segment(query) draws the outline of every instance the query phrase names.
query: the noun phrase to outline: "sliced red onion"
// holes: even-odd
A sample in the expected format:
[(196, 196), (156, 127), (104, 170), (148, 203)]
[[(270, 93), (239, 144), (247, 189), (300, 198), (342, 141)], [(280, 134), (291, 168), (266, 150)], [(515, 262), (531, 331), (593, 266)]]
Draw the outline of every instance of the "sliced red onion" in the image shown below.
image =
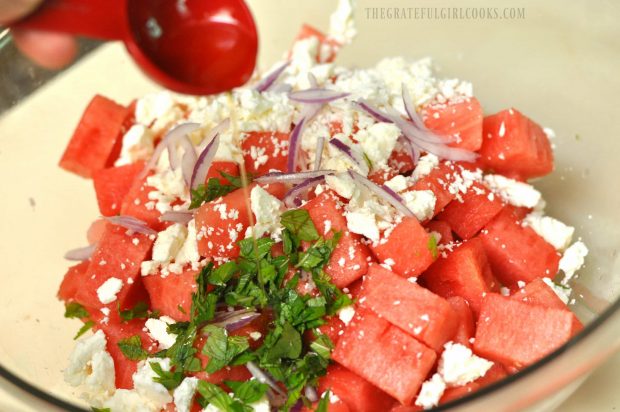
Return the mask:
[(293, 173), (288, 173), (274, 172), (268, 173), (258, 178), (254, 179), (255, 182), (263, 184), (267, 184), (279, 182), (286, 183), (290, 183), (295, 184), (300, 183), (308, 179), (316, 177), (322, 177), (335, 172), (332, 170), (316, 170), (312, 171)]
[(394, 122), (385, 114), (377, 108), (373, 106), (365, 100), (361, 99), (356, 102), (361, 109), (365, 111), (379, 122), (390, 123)]
[(178, 223), (182, 224), (186, 224), (193, 219), (194, 215), (192, 211), (168, 211), (161, 215), (159, 219), (160, 221)]
[(393, 206), (405, 216), (415, 217), (414, 213), (407, 207), (405, 202), (402, 197), (387, 187), (383, 187), (376, 184), (365, 177), (354, 171), (350, 170), (348, 172), (354, 181), (368, 189), (380, 198)]
[(196, 189), (199, 185), (204, 183), (210, 167), (219, 147), (220, 139), (219, 135), (215, 135), (213, 139), (209, 142), (203, 151), (199, 155), (191, 174), (190, 183), (190, 189)]
[(310, 89), (302, 90), (289, 93), (289, 98), (294, 101), (305, 103), (325, 103), (343, 98), (350, 95), (350, 93), (320, 88), (312, 88)]
[(285, 194), (283, 201), (286, 206), (290, 208), (295, 208), (301, 206), (302, 200), (306, 200), (308, 191), (313, 188), (325, 181), (325, 175), (309, 178), (294, 187)]
[(282, 93), (286, 94), (290, 92), (292, 90), (292, 86), (290, 84), (284, 83), (279, 83), (270, 88), (269, 92), (274, 93)]
[(183, 177), (186, 184), (189, 188), (190, 184), (192, 175), (197, 159), (196, 151), (194, 146), (187, 136), (183, 136), (180, 140), (181, 144), (184, 149), (184, 152), (181, 165)]
[(290, 63), (290, 61), (287, 61), (280, 66), (274, 70), (261, 80), (253, 88), (259, 92), (263, 92), (268, 90), (272, 87), (275, 82), (287, 67)]
[(141, 220), (131, 216), (119, 215), (120, 216), (101, 217), (112, 224), (124, 227), (125, 228), (134, 232), (140, 233), (148, 235), (154, 235), (158, 232), (149, 227), (145, 222)]
[(73, 249), (66, 252), (64, 256), (65, 259), (73, 261), (82, 261), (90, 259), (93, 253), (97, 246), (97, 243), (84, 247)]
[(243, 309), (235, 311), (227, 312), (217, 312), (211, 324), (217, 326), (224, 327), (230, 332), (234, 331), (248, 324), (261, 315), (254, 311)]
[[(226, 118), (219, 123), (211, 129), (203, 139), (199, 145), (199, 148), (203, 148), (215, 138), (215, 136), (220, 135), (227, 130), (230, 126), (230, 118)], [(200, 149), (197, 150), (201, 151)]]
[(273, 390), (282, 395), (286, 394), (269, 375), (258, 367), (253, 361), (250, 361), (245, 364), (248, 370), (256, 380), (271, 387)]
[(319, 397), (316, 391), (312, 386), (308, 385), (304, 388), (304, 394), (307, 399), (311, 402), (315, 402), (319, 400)]
[(332, 138), (329, 140), (329, 144), (330, 144), (343, 153), (355, 164), (357, 165), (362, 172), (366, 175), (369, 173), (369, 166), (365, 159), (358, 152), (354, 150), (349, 146), (337, 138)]
[(422, 130), (428, 130), (422, 120), (419, 116), (413, 104), (413, 100), (412, 100), (409, 92), (405, 84), (403, 82), (402, 87), (402, 97), (404, 105), (405, 110), (409, 118), (414, 125), (418, 128)]
[(325, 139), (324, 137), (318, 137), (317, 139), (317, 143), (315, 151), (314, 170), (318, 170), (320, 167), (321, 162), (322, 158)]
[(402, 144), (406, 149), (410, 156), (414, 165), (417, 165), (418, 162), (420, 157), (420, 150), (413, 146), (412, 142), (407, 138), (405, 136), (401, 135), (398, 140), (401, 140)]
[[(198, 123), (183, 123), (172, 128), (159, 143), (155, 149), (141, 176), (143, 177), (151, 170), (155, 167), (164, 150), (170, 147), (168, 143), (174, 143), (179, 139), (198, 129), (201, 125)], [(169, 158), (172, 165), (174, 155), (169, 154)]]
[(295, 126), (291, 133), (289, 140), (289, 149), (287, 165), (288, 172), (291, 173), (297, 172), (296, 171), (298, 160), (299, 143), (301, 135), (302, 134), (306, 118), (302, 118)]

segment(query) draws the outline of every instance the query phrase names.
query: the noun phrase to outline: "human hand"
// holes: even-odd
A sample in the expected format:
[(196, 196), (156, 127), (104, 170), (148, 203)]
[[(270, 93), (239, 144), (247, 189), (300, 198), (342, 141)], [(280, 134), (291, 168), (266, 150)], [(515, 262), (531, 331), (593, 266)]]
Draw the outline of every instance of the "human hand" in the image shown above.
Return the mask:
[[(52, 69), (59, 69), (70, 63), (74, 58), (77, 52), (77, 45), (75, 39), (70, 35), (62, 33), (47, 32), (34, 30), (11, 30), (15, 44), (21, 51), (25, 55), (37, 64), (45, 68)], [(38, 7), (42, 0), (0, 0), (0, 25), (8, 25), (27, 15)]]

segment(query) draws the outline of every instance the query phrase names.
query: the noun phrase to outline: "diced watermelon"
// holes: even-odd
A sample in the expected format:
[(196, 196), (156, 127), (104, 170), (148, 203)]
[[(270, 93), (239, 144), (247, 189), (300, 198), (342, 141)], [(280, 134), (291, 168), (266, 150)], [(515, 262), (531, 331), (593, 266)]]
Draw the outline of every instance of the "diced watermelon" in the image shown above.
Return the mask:
[[(351, 410), (342, 400), (334, 398), (334, 399), (330, 398), (330, 400), (327, 406), (327, 412), (351, 412)], [(318, 410), (319, 403), (318, 401), (313, 403), (310, 407), (303, 405), (300, 412), (314, 412)]]
[(465, 240), (469, 239), (476, 235), (486, 224), (502, 210), (503, 204), (499, 197), (491, 193), (487, 188), (480, 184), (474, 183), (462, 196), (462, 200), (456, 199), (451, 202), (445, 208), (437, 217), (438, 220), (446, 221), (457, 235)]
[(249, 344), (251, 349), (255, 350), (262, 345), (268, 329), (273, 320), (273, 313), (268, 309), (266, 309), (256, 318), (249, 323), (235, 330), (230, 332), (230, 336), (238, 336), (249, 337)]
[(342, 366), (335, 364), (331, 364), (327, 369), (326, 375), (320, 378), (318, 384), (318, 391), (321, 394), (329, 390), (345, 403), (351, 411), (360, 412), (372, 412), (389, 410), (396, 402), (393, 398), (360, 376)]
[(349, 293), (353, 299), (358, 299), (360, 296), (362, 292), (363, 288), (363, 278), (361, 278), (351, 284), (347, 287)]
[(271, 170), (286, 171), (287, 169), (289, 133), (271, 132), (267, 132), (250, 132), (246, 133), (241, 144), (245, 166), (248, 173), (255, 175), (262, 175), (267, 173)]
[(481, 387), (485, 387), (506, 377), (508, 374), (505, 369), (502, 365), (498, 363), (494, 363), (492, 367), (485, 373), (485, 375), (475, 380), (474, 383), (478, 384), (480, 388)]
[(483, 129), (483, 143), (480, 150), (481, 160), (487, 167), (495, 172), (523, 179), (543, 176), (553, 171), (553, 152), (548, 138), (540, 126), (515, 109), (509, 109), (484, 118)]
[(124, 121), (130, 114), (127, 108), (103, 96), (95, 95), (85, 110), (79, 123), (59, 163), (60, 167), (83, 177), (90, 178), (94, 172), (111, 165), (115, 161), (111, 157), (122, 137)]
[(474, 345), (474, 350), (476, 354), (493, 361), (498, 362), (509, 368), (521, 369), (537, 361), (561, 346), (570, 339), (573, 334), (573, 314), (569, 311), (542, 307), (517, 301), (495, 294), (487, 294), (483, 301), (477, 328)]
[(133, 183), (144, 168), (144, 162), (137, 162), (131, 164), (103, 169), (94, 172), (92, 176), (100, 212), (104, 216), (111, 216), (119, 214), (123, 200), (129, 192), (133, 185)]
[(456, 387), (448, 387), (444, 392), (440, 399), (439, 404), (442, 405), (468, 395), (474, 392), (481, 387), (475, 382), (471, 382), (465, 385)]
[(467, 347), (471, 347), (472, 343), (471, 338), (473, 338), (475, 334), (475, 322), (473, 314), (469, 304), (465, 299), (459, 296), (448, 297), (447, 300), (457, 315), (458, 321), (457, 328), (455, 333), (451, 340), (456, 343), (462, 344)]
[[(239, 256), (239, 247), (236, 243), (244, 238), (246, 229), (250, 225), (248, 206), (249, 201), (246, 197), (246, 192), (250, 193), (254, 185), (250, 185), (247, 189), (238, 189), (222, 197), (207, 203), (198, 208), (195, 214), (196, 227), (198, 232), (198, 249), (201, 256), (219, 258), (235, 258)], [(274, 196), (281, 199), (284, 195), (286, 189), (284, 185), (277, 183), (263, 186), (265, 190)]]
[(431, 246), (430, 236), (419, 223), (416, 218), (410, 217), (405, 217), (391, 232), (387, 238), (382, 238), (380, 241), (370, 245), (371, 250), (380, 262), (384, 262), (389, 259), (393, 261), (391, 266), (396, 273), (405, 277), (417, 276), (429, 267), (436, 258), (434, 251)]
[(368, 273), (364, 279), (364, 286), (359, 304), (372, 310), (380, 316), (403, 330), (436, 351), (440, 351), (444, 344), (452, 338), (456, 331), (458, 320), (457, 315), (447, 301), (424, 288), (403, 278), (379, 265), (370, 265)]
[(553, 276), (557, 273), (560, 256), (553, 247), (529, 227), (523, 227), (511, 207), (507, 207), (491, 221), (480, 234), (493, 273), (505, 286), (517, 291), (519, 280), (528, 283), (537, 278)]
[[(333, 39), (329, 38), (323, 33), (317, 29), (307, 24), (303, 24), (295, 39), (295, 42), (313, 37), (317, 38), (319, 42), (318, 53), (317, 51), (316, 59), (317, 63), (327, 63), (332, 62), (335, 58), (340, 45), (338, 42)], [(323, 53), (324, 49), (329, 50), (329, 53)]]
[(454, 179), (455, 172), (452, 167), (444, 163), (440, 163), (437, 167), (432, 170), (431, 173), (420, 178), (411, 188), (415, 190), (431, 190), (434, 194), (436, 198), (435, 209), (433, 213), (434, 216), (443, 210), (454, 198), (454, 194), (451, 193), (449, 188)]
[(410, 172), (416, 167), (411, 156), (404, 148), (397, 146), (391, 154), (388, 160), (388, 166), (393, 170), (400, 174), (405, 174)]
[(159, 231), (165, 229), (165, 224), (158, 219), (162, 215), (156, 208), (147, 207), (148, 203), (153, 201), (148, 197), (148, 193), (157, 190), (146, 183), (146, 177), (134, 180), (131, 188), (123, 200), (121, 207), (121, 215), (125, 215), (134, 217), (143, 221), (153, 228)]
[(307, 342), (311, 342), (318, 337), (316, 336), (322, 334), (327, 336), (335, 345), (339, 339), (345, 328), (344, 322), (337, 316), (328, 316), (324, 319), (326, 323), (320, 326), (316, 329), (317, 333), (313, 330), (307, 332), (305, 336)]
[(163, 277), (159, 274), (153, 274), (141, 278), (149, 295), (151, 304), (151, 309), (159, 311), (163, 315), (168, 316), (179, 322), (189, 320), (192, 294), (196, 292), (196, 278), (199, 271), (188, 268), (180, 274), (171, 273), (167, 276)]
[(87, 260), (70, 267), (64, 276), (57, 295), (60, 300), (67, 302), (73, 301), (79, 289), (82, 287), (90, 261)]
[(438, 244), (442, 245), (446, 245), (452, 243), (454, 239), (451, 227), (447, 222), (438, 220), (433, 220), (428, 222), (424, 225), (429, 232), (434, 232), (438, 233), (441, 237), (439, 240)]
[(417, 412), (425, 410), (421, 407), (414, 405), (409, 405), (407, 406), (398, 404), (391, 409), (390, 408), (390, 412)]
[(448, 252), (446, 257), (440, 257), (422, 276), (425, 285), (435, 293), (446, 298), (454, 296), (460, 296), (468, 301), (474, 313), (479, 314), (482, 298), (486, 293), (499, 291), (499, 284), (493, 275), (485, 253), (483, 242), (478, 238), (474, 238), (455, 247), (452, 252)]
[(435, 352), (419, 342), (414, 338), (367, 309), (359, 308), (354, 318), (341, 337), (332, 354), (332, 359), (381, 389), (405, 405), (411, 404), (426, 377), (435, 363), (436, 357)]
[(240, 176), (238, 163), (227, 161), (213, 161), (208, 171), (206, 176), (205, 183), (211, 178), (218, 178), (221, 184), (230, 184), (230, 182), (219, 173), (222, 172), (232, 176)]
[(370, 253), (367, 247), (361, 243), (361, 236), (350, 232), (347, 228), (347, 222), (343, 215), (343, 206), (333, 192), (327, 190), (303, 206), (308, 212), (319, 234), (327, 238), (331, 238), (334, 232), (341, 232), (342, 234), (337, 246), (333, 252), (329, 262), (325, 268), (325, 272), (331, 277), (332, 281), (337, 287), (342, 288), (357, 280), (367, 272)]
[(105, 232), (106, 227), (108, 222), (104, 219), (97, 219), (92, 222), (87, 231), (87, 240), (90, 245), (97, 243), (101, 238)]
[(147, 301), (148, 297), (140, 276), (140, 265), (148, 256), (153, 242), (148, 236), (137, 233), (130, 236), (124, 227), (108, 224), (106, 230), (93, 253), (81, 287), (76, 293), (75, 300), (87, 307), (97, 309), (107, 306), (98, 299), (97, 289), (105, 282), (112, 277), (122, 280), (123, 286), (116, 296), (116, 300), (107, 305), (116, 310), (117, 304), (123, 309), (131, 307), (139, 301)]
[(434, 103), (424, 108), (425, 113), (424, 124), (431, 130), (441, 135), (450, 136), (454, 136), (457, 140), (449, 145), (451, 146), (473, 151), (479, 150), (482, 145), (483, 127), (483, 110), (478, 100), (474, 97), (469, 99), (453, 103)]

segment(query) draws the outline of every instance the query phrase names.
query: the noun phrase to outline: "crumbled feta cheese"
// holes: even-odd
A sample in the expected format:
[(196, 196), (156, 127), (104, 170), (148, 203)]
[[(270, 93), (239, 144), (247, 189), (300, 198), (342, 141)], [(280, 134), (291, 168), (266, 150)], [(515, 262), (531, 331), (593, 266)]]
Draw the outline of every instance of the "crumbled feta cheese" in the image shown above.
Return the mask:
[(406, 190), (408, 186), (408, 182), (406, 177), (402, 175), (397, 175), (383, 184), (392, 190), (397, 193)]
[[(185, 202), (189, 201), (189, 193), (180, 167), (175, 170), (170, 169), (168, 165), (161, 166), (162, 170), (157, 170), (155, 174), (147, 177), (146, 181), (147, 185), (157, 189), (148, 193), (148, 198), (155, 203), (155, 208), (162, 214), (173, 209), (171, 204), (179, 199)], [(162, 155), (161, 160), (166, 157)]]
[(168, 325), (175, 323), (174, 319), (166, 316), (163, 316), (158, 319), (150, 318), (146, 320), (145, 325), (148, 330), (148, 333), (150, 337), (159, 343), (159, 349), (161, 350), (168, 349), (175, 343), (177, 336), (176, 334), (168, 333), (167, 329)]
[(564, 304), (568, 304), (568, 303), (570, 299), (570, 294), (571, 290), (567, 287), (564, 287), (556, 284), (549, 278), (546, 277), (542, 279), (554, 292), (563, 302)]
[(106, 338), (104, 332), (99, 330), (92, 336), (78, 340), (69, 358), (69, 365), (64, 372), (64, 378), (66, 382), (75, 387), (79, 387), (82, 391), (82, 397), (90, 403), (94, 405), (100, 405), (115, 392), (115, 372), (113, 359), (106, 350)]
[(188, 234), (188, 230), (183, 224), (175, 223), (157, 234), (157, 237), (153, 245), (152, 258), (153, 261), (163, 263), (169, 262), (176, 257), (184, 244)]
[(103, 403), (103, 407), (110, 409), (111, 412), (157, 412), (161, 410), (143, 399), (141, 395), (134, 390), (118, 389), (111, 398), (110, 398)]
[(485, 175), (484, 180), (491, 190), (500, 195), (504, 201), (514, 206), (521, 207), (533, 208), (538, 204), (541, 199), (541, 193), (532, 186), (528, 184), (511, 179), (501, 175), (490, 175)]
[(433, 169), (439, 165), (439, 158), (432, 154), (427, 154), (420, 157), (416, 166), (412, 173), (412, 177), (414, 180), (418, 180), (427, 175), (431, 173)]
[(487, 360), (477, 356), (472, 353), (471, 349), (461, 344), (449, 342), (444, 345), (444, 350), (438, 364), (438, 371), (447, 384), (453, 386), (462, 386), (479, 378), (484, 376), (489, 369), (493, 366), (493, 362)]
[(437, 406), (446, 388), (446, 384), (438, 373), (435, 373), (431, 378), (423, 383), (417, 398), (416, 397), (415, 405), (419, 406), (425, 409), (430, 409)]
[(429, 190), (413, 190), (404, 193), (401, 195), (406, 204), (407, 208), (412, 211), (419, 221), (424, 221), (432, 217), (435, 208), (436, 198), (433, 192)]
[(355, 26), (354, 17), (355, 2), (352, 0), (339, 0), (336, 10), (331, 14), (330, 19), (329, 37), (334, 39), (343, 44), (350, 44), (357, 34), (357, 30)]
[(353, 233), (362, 235), (373, 241), (378, 241), (380, 236), (379, 229), (376, 222), (375, 215), (366, 209), (360, 209), (357, 211), (344, 212), (347, 222), (347, 228)]
[(145, 361), (141, 361), (138, 365), (137, 371), (134, 373), (133, 378), (134, 387), (137, 393), (146, 401), (159, 409), (161, 409), (168, 403), (172, 401), (172, 397), (166, 388), (160, 383), (154, 381), (153, 379), (158, 376), (152, 368), (150, 363), (158, 363), (164, 371), (169, 371), (171, 366), (170, 359), (166, 358), (162, 359), (154, 359), (150, 358)]
[(187, 229), (187, 235), (184, 242), (182, 246), (179, 250), (175, 257), (175, 263), (182, 265), (188, 263), (196, 263), (201, 259), (200, 255), (198, 251), (197, 238), (197, 232), (194, 218), (188, 222)]
[(115, 277), (111, 277), (104, 282), (97, 290), (97, 295), (101, 303), (106, 304), (110, 303), (116, 300), (118, 292), (122, 289), (123, 284), (122, 280)]
[(347, 306), (342, 308), (338, 311), (338, 315), (341, 321), (346, 325), (350, 323), (353, 318), (355, 314), (355, 308), (351, 305), (352, 306)]
[(387, 165), (387, 161), (394, 149), (397, 141), (402, 132), (396, 125), (389, 123), (376, 123), (365, 129), (360, 129), (355, 135), (355, 140), (359, 142), (363, 151), (370, 160), (374, 168), (378, 169)]
[(547, 242), (554, 246), (555, 250), (564, 250), (570, 245), (575, 228), (567, 225), (560, 221), (549, 216), (545, 216), (539, 212), (533, 212), (524, 217), (523, 224), (530, 227)]
[(567, 248), (559, 262), (559, 269), (565, 273), (565, 276), (561, 283), (567, 285), (579, 269), (584, 265), (585, 259), (589, 251), (585, 244), (581, 241), (577, 241)]
[(280, 216), (284, 209), (283, 203), (278, 199), (259, 186), (255, 186), (251, 191), (250, 196), (250, 201), (251, 209), (255, 217), (255, 226), (246, 232), (246, 238), (252, 236), (259, 238), (266, 234), (270, 234), (274, 238), (279, 239), (282, 229), (280, 222)]
[(135, 115), (136, 123), (149, 127), (156, 133), (160, 133), (164, 131), (175, 123), (183, 118), (184, 112), (175, 100), (172, 94), (167, 91), (163, 91), (145, 95), (136, 102)]
[(328, 175), (325, 178), (327, 186), (335, 192), (340, 196), (346, 199), (350, 199), (360, 192), (356, 183), (350, 175), (346, 173), (338, 173), (340, 174)]
[(115, 161), (115, 166), (127, 165), (140, 160), (148, 159), (153, 154), (154, 148), (154, 134), (145, 126), (141, 124), (134, 124), (124, 135), (122, 139), (122, 146), (119, 158)]
[(186, 377), (177, 388), (173, 391), (173, 398), (176, 409), (177, 412), (189, 412), (192, 405), (192, 403), (196, 390), (199, 380), (194, 377)]

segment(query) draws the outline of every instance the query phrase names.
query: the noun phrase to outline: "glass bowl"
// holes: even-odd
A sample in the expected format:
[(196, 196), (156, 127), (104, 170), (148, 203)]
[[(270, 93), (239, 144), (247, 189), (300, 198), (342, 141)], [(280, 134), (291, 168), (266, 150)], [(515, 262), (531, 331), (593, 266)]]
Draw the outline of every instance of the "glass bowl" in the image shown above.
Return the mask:
[[(471, 80), (487, 114), (513, 105), (556, 133), (556, 172), (535, 183), (547, 200), (549, 214), (573, 225), (590, 249), (587, 264), (573, 284), (574, 310), (586, 325), (585, 330), (547, 358), (502, 381), (445, 406), (441, 410), (483, 411), (550, 410), (560, 404), (596, 366), (613, 354), (620, 344), (620, 223), (620, 189), (615, 177), (620, 173), (620, 127), (617, 98), (620, 93), (620, 25), (620, 3), (610, 1), (597, 3), (597, 8), (587, 1), (522, 1), (517, 4), (487, 0), (452, 2), (450, 9), (436, 8), (435, 2), (399, 0), (359, 0), (358, 5), (359, 37), (337, 58), (342, 65), (367, 66), (386, 56), (434, 57), (443, 75)], [(84, 406), (61, 378), (79, 323), (63, 318), (63, 306), (54, 296), (68, 264), (61, 258), (66, 250), (85, 244), (85, 230), (98, 213), (91, 183), (59, 170), (57, 163), (86, 103), (97, 92), (124, 103), (157, 88), (135, 68), (119, 44), (104, 44), (49, 81), (32, 67), (16, 64), (16, 58), (8, 59), (6, 43), (0, 59), (1, 108), (12, 107), (0, 115), (0, 217), (0, 301), (4, 307), (0, 314), (0, 386), (40, 410), (83, 410)], [(260, 66), (265, 68), (286, 50), (303, 21), (325, 29), (334, 4), (332, 0), (297, 2), (250, 0), (261, 34)], [(515, 18), (495, 19), (493, 9), (502, 14), (505, 6)], [(19, 91), (9, 96), (7, 89)]]

